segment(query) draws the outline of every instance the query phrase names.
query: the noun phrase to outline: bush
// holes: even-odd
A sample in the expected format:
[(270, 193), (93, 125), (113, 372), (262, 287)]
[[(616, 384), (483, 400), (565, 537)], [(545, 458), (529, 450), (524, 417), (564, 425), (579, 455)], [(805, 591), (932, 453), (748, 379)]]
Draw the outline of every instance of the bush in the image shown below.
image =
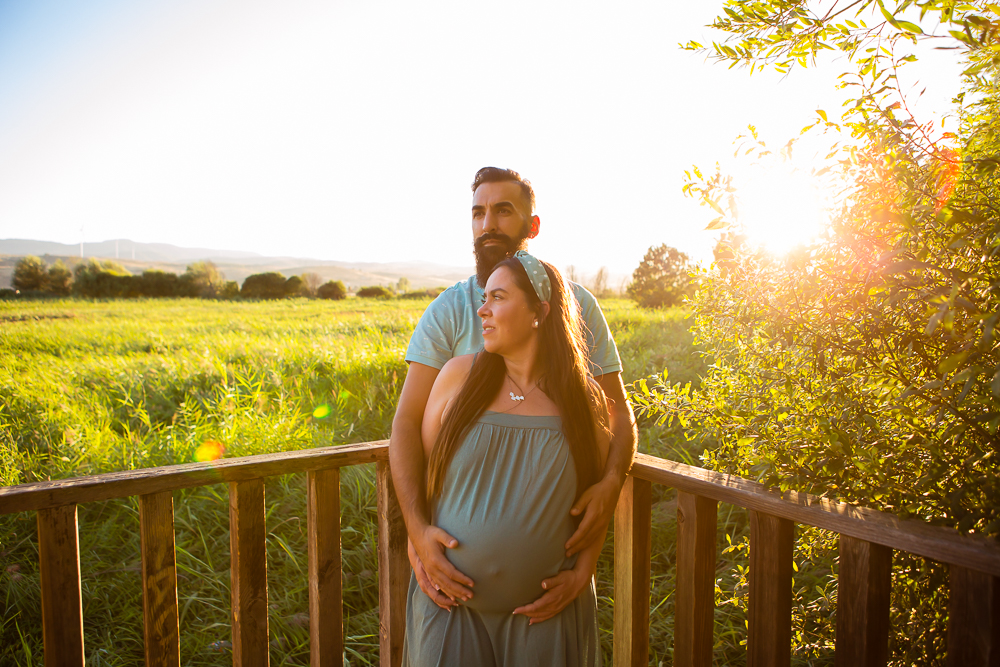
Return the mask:
[(71, 293), (72, 273), (61, 260), (57, 260), (48, 270), (48, 277), (46, 290), (54, 295), (66, 296)]
[(322, 285), (317, 290), (317, 295), (319, 298), (326, 299), (340, 300), (346, 298), (347, 294), (347, 288), (341, 280), (329, 281)]
[(403, 299), (420, 299), (429, 297), (434, 298), (438, 296), (446, 288), (437, 287), (421, 290), (409, 291), (399, 295), (398, 298)]
[(178, 295), (180, 289), (179, 278), (177, 274), (154, 269), (154, 270), (145, 270), (139, 278), (140, 286), (140, 292), (143, 296), (154, 297), (173, 297)]
[(650, 247), (640, 265), (633, 273), (632, 282), (627, 291), (629, 296), (642, 307), (654, 307), (679, 305), (685, 297), (692, 294), (694, 285), (690, 275), (692, 269), (687, 255), (672, 247), (663, 244), (656, 247)]
[(356, 296), (364, 298), (373, 298), (388, 299), (394, 296), (393, 292), (382, 286), (366, 286), (357, 291)]
[(297, 275), (288, 278), (285, 283), (285, 295), (289, 297), (302, 296), (308, 295), (303, 279)]
[(19, 259), (13, 271), (12, 284), (16, 290), (27, 291), (37, 290), (42, 291), (47, 287), (48, 281), (47, 267), (44, 261), (35, 256), (27, 256)]
[(73, 293), (80, 296), (94, 298), (118, 298), (138, 295), (140, 291), (141, 278), (133, 277), (119, 263), (109, 260), (100, 260), (92, 258), (87, 262), (79, 264), (74, 268)]
[(240, 289), (239, 284), (235, 281), (226, 281), (223, 287), (222, 293), (219, 295), (224, 299), (234, 299), (240, 296)]
[(285, 288), (286, 280), (283, 274), (276, 272), (267, 272), (248, 276), (244, 281), (240, 291), (240, 295), (245, 298), (256, 299), (280, 299), (286, 296)]

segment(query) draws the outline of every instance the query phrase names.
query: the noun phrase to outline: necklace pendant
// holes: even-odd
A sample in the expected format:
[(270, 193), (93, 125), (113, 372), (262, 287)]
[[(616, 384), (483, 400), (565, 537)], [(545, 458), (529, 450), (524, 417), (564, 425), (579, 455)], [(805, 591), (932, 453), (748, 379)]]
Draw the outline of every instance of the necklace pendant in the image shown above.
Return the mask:
[(526, 398), (522, 395), (518, 396), (517, 394), (516, 396), (512, 390), (509, 394), (512, 401), (519, 402), (524, 400)]

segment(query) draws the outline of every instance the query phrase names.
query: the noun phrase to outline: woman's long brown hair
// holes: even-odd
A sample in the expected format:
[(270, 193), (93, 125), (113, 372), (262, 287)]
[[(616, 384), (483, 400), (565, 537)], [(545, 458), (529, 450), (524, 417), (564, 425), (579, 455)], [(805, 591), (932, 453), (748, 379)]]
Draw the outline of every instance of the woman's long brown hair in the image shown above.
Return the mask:
[[(552, 287), (549, 315), (540, 322), (539, 357), (543, 364), (543, 376), (539, 387), (557, 405), (562, 421), (562, 429), (570, 447), (577, 475), (577, 497), (588, 487), (599, 480), (601, 471), (596, 428), (597, 418), (591, 401), (606, 401), (600, 387), (589, 381), (587, 356), (578, 304), (557, 269), (542, 261)], [(445, 475), (452, 459), (468, 430), (499, 392), (506, 374), (505, 362), (501, 356), (483, 350), (478, 356), (444, 420), (428, 464), (427, 497), (433, 502), (441, 493)], [(541, 304), (520, 261), (515, 258), (509, 258), (497, 264), (494, 271), (505, 265), (511, 270), (516, 285), (528, 298), (529, 306), (540, 316)]]

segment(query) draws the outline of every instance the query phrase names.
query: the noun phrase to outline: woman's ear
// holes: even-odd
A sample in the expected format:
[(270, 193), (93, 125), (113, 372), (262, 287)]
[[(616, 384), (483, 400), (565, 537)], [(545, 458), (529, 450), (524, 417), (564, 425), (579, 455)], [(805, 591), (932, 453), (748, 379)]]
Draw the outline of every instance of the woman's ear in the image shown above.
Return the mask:
[(550, 312), (550, 304), (546, 301), (542, 301), (539, 308), (538, 315), (537, 319), (539, 323), (543, 322), (548, 316)]

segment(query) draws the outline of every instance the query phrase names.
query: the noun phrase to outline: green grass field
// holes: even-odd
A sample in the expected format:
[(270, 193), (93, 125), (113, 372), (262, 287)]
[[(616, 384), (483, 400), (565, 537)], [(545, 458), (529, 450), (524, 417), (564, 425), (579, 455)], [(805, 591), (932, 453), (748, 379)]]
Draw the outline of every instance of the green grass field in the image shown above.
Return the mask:
[[(428, 301), (300, 300), (261, 303), (188, 300), (0, 302), (0, 484), (6, 485), (191, 461), (197, 447), (208, 439), (224, 443), (228, 457), (387, 438), (406, 367), (403, 357), (409, 335)], [(133, 665), (143, 660), (137, 503), (130, 500), (89, 503), (78, 509), (87, 665)], [(230, 664), (228, 490), (218, 485), (174, 493), (183, 665)], [(272, 664), (308, 664), (308, 636), (304, 475), (266, 480), (268, 559)], [(349, 664), (377, 664), (377, 579), (373, 468), (361, 465), (344, 470), (342, 484), (345, 627)], [(33, 512), (0, 517), (1, 666), (42, 664), (37, 553)], [(672, 381), (697, 381), (706, 364), (693, 348), (683, 310), (645, 311), (622, 299), (601, 302), (623, 358), (625, 383), (668, 369)], [(741, 654), (745, 614), (745, 516), (742, 510), (722, 508), (725, 534), (720, 534), (721, 571), (717, 617), (717, 659), (727, 662)], [(674, 501), (671, 490), (654, 487), (654, 520), (651, 664), (670, 664), (672, 645)], [(823, 664), (827, 646), (815, 636), (825, 631), (833, 610), (807, 609), (797, 601), (795, 630), (800, 664)], [(678, 432), (641, 423), (640, 450), (697, 464)], [(613, 610), (610, 537), (598, 572), (602, 641), (609, 656)], [(800, 579), (825, 591), (833, 574), (827, 569), (810, 573), (808, 558), (797, 560)], [(810, 553), (836, 547), (809, 537)], [(319, 420), (313, 413), (325, 404), (330, 414)]]

